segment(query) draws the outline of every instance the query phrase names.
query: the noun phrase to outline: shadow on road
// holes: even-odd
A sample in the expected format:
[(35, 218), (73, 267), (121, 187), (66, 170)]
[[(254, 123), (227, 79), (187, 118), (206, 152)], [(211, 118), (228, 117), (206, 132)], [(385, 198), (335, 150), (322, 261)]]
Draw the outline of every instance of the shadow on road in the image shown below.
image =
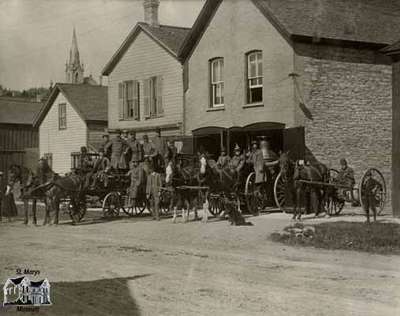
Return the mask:
[[(61, 282), (51, 283), (51, 298), (53, 305), (46, 307), (41, 307), (38, 314), (40, 315), (63, 316), (74, 316), (78, 315), (91, 316), (113, 315), (120, 316), (140, 316), (141, 312), (130, 292), (128, 285), (129, 281), (150, 276), (150, 274), (144, 274), (131, 277), (123, 278), (104, 279), (91, 281), (65, 282)], [(7, 310), (7, 315), (20, 314), (15, 307)]]

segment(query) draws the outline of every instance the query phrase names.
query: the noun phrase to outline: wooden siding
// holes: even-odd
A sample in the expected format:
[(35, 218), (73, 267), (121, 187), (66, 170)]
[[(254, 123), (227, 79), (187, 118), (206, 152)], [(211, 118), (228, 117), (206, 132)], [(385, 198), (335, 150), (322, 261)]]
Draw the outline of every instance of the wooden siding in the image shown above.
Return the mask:
[[(61, 174), (69, 172), (71, 167), (71, 160), (70, 156), (71, 152), (79, 151), (81, 146), (87, 146), (87, 128), (86, 124), (74, 109), (68, 102), (61, 92), (57, 97), (54, 102), (39, 128), (39, 135), (40, 155), (42, 156), (46, 153), (52, 153), (53, 157), (53, 170)], [(66, 102), (67, 120), (67, 128), (63, 130), (59, 130), (58, 121), (58, 104)]]
[[(225, 0), (220, 6), (190, 58), (188, 62), (189, 85), (186, 94), (185, 133), (190, 135), (193, 129), (209, 126), (220, 126), (225, 127), (240, 126), (263, 121), (284, 123), (288, 127), (295, 126), (294, 89), (292, 80), (288, 75), (293, 72), (294, 67), (293, 63), (294, 53), (292, 48), (280, 34), (259, 11), (251, 1), (231, 1)], [(246, 107), (246, 76), (247, 70), (246, 53), (255, 50), (263, 50), (263, 73), (264, 77), (263, 100), (262, 107)], [(224, 57), (224, 82), (225, 110), (209, 111), (209, 60), (218, 57)]]
[[(161, 127), (164, 125), (181, 123), (183, 116), (183, 92), (182, 65), (174, 58), (144, 33), (141, 31), (135, 40), (109, 76), (108, 92), (109, 104), (109, 111), (108, 115), (110, 129), (122, 129), (152, 127)], [(140, 121), (130, 120), (119, 120), (118, 95), (118, 83), (128, 80), (138, 80), (140, 83)], [(144, 80), (154, 76), (161, 76), (163, 77), (163, 105), (164, 115), (158, 118), (144, 119)]]
[(26, 148), (38, 148), (38, 130), (33, 128), (32, 126), (24, 125), (4, 124), (0, 124), (0, 171), (5, 172), (7, 177), (7, 172), (10, 166), (14, 164), (23, 165), (25, 164), (25, 154)]

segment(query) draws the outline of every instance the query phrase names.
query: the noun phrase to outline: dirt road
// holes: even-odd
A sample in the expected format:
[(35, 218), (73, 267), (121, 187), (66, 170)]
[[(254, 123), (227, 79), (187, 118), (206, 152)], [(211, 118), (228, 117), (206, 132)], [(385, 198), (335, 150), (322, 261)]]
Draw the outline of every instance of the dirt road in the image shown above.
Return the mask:
[[(289, 247), (267, 240), (270, 233), (281, 229), (289, 223), (289, 218), (283, 214), (272, 214), (248, 218), (255, 226), (232, 227), (225, 221), (212, 221), (207, 224), (199, 222), (173, 224), (169, 218), (156, 223), (148, 218), (122, 219), (110, 222), (89, 221), (79, 226), (70, 226), (67, 222), (57, 227), (24, 227), (21, 221), (10, 223), (0, 223), (0, 250), (1, 282), (15, 275), (16, 268), (40, 270), (39, 278), (47, 277), (51, 283), (52, 306), (38, 310), (40, 315), (264, 315), (378, 315), (400, 315), (400, 257), (375, 255), (365, 253)], [(0, 315), (22, 314), (13, 308), (0, 308)]]

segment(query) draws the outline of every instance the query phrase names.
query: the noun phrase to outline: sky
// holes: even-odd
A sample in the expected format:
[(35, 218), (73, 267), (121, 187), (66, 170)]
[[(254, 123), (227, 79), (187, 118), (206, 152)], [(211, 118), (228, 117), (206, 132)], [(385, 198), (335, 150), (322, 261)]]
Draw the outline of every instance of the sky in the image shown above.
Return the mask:
[[(65, 78), (65, 66), (71, 45), (73, 28), (76, 28), (77, 37), (81, 60), (84, 64), (86, 77), (91, 74), (97, 81), (103, 68), (137, 22), (143, 21), (143, 9), (142, 0), (0, 0), (0, 84), (4, 87), (17, 90), (38, 87), (49, 87), (50, 81), (57, 82), (63, 82)], [(191, 27), (204, 4), (204, 0), (160, 0), (159, 19), (161, 24)]]

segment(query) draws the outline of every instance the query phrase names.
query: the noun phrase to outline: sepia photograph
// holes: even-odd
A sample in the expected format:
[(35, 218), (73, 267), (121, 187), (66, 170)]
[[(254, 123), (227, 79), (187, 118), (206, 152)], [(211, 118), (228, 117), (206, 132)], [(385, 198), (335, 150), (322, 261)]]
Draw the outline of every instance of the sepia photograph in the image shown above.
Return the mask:
[(97, 316), (219, 315), (306, 316), (400, 316), (400, 0), (0, 0), (0, 289), (0, 315)]

